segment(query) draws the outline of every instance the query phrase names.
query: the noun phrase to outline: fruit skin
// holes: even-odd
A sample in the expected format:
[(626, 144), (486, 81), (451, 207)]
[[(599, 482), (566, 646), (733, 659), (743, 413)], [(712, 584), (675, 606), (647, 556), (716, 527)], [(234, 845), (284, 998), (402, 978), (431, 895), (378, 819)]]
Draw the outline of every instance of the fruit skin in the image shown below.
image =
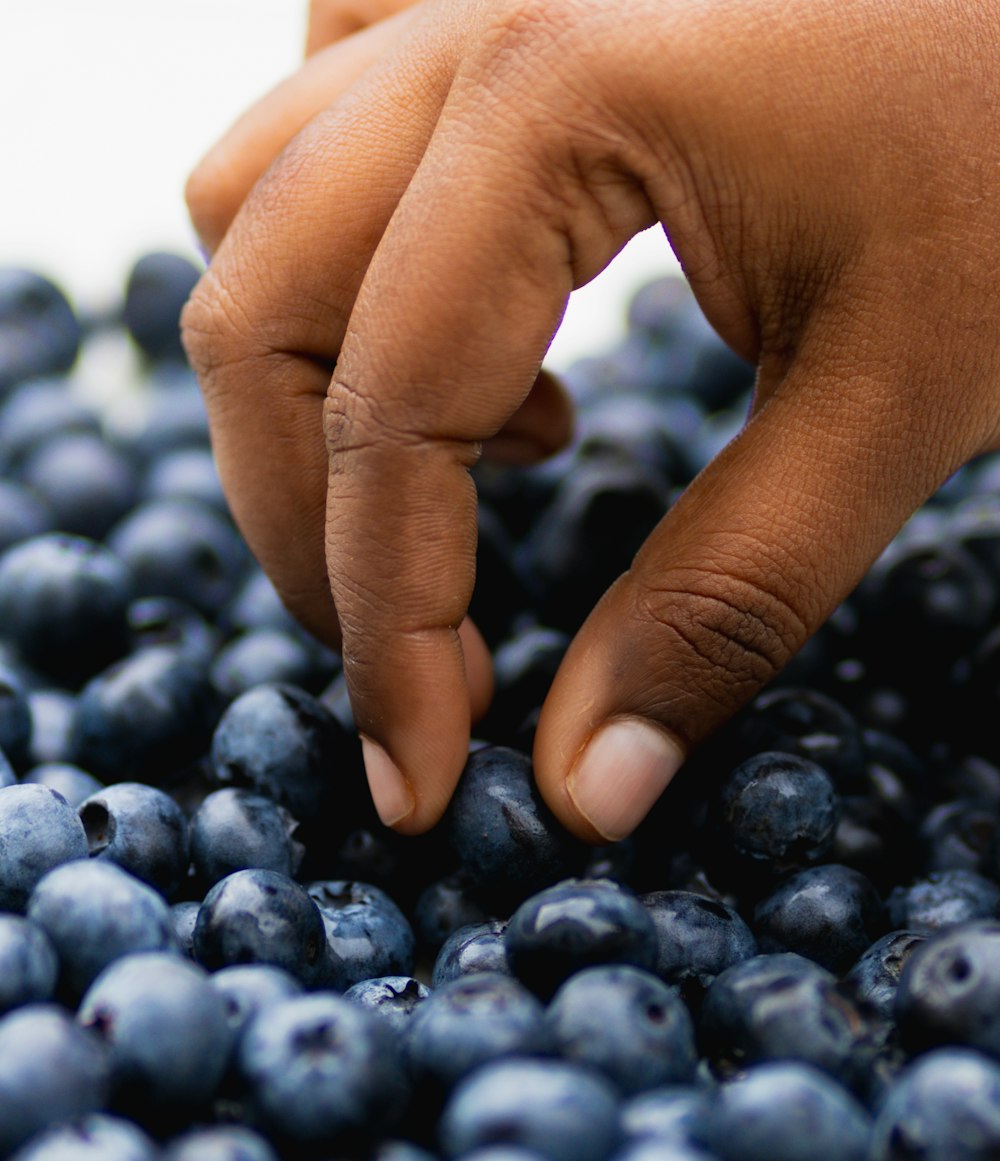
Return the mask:
[(83, 826), (73, 809), (62, 796), (44, 786), (33, 784), (18, 784), (0, 788), (0, 911), (24, 912), (33, 889), (47, 872), (63, 863), (88, 857), (87, 841)]
[(122, 322), (136, 344), (146, 357), (153, 362), (171, 360), (184, 363), (186, 359), (181, 341), (179, 320), (182, 309), (201, 274), (198, 266), (185, 256), (170, 251), (152, 251), (136, 259), (127, 277), (122, 314)]
[(46, 762), (34, 766), (25, 773), (23, 782), (42, 785), (59, 794), (76, 810), (84, 800), (102, 790), (102, 784), (90, 774), (72, 763), (56, 762)]
[(304, 988), (300, 981), (289, 972), (269, 964), (241, 964), (216, 970), (209, 977), (209, 982), (224, 997), (226, 1014), (235, 1045), (257, 1014), (274, 1003), (303, 994)]
[(460, 927), (450, 935), (441, 947), (433, 965), (431, 983), (436, 988), (463, 976), (484, 971), (511, 974), (502, 937), (507, 921), (487, 920)]
[(407, 919), (395, 902), (383, 890), (366, 883), (342, 880), (325, 880), (308, 883), (307, 891), (319, 908), (323, 918), (330, 961), (336, 967), (327, 985), (342, 991), (363, 980), (382, 976), (411, 975), (415, 967), (415, 937)]
[(131, 1121), (101, 1113), (89, 1114), (66, 1125), (58, 1125), (32, 1137), (26, 1146), (17, 1153), (13, 1161), (159, 1161), (158, 1149), (150, 1137)]
[(0, 269), (0, 398), (18, 383), (41, 376), (69, 371), (76, 360), (82, 335), (81, 324), (63, 291), (49, 279), (32, 270), (3, 265)]
[(29, 763), (32, 722), (27, 686), (12, 667), (0, 664), (0, 750), (16, 770), (24, 770)]
[(912, 953), (927, 940), (925, 935), (905, 930), (891, 932), (874, 942), (861, 956), (844, 977), (844, 981), (853, 996), (860, 1004), (876, 1011), (879, 1015), (888, 1020), (892, 1019), (900, 977)]
[(439, 1125), (440, 1144), (445, 1157), (456, 1158), (491, 1144), (511, 1144), (534, 1150), (548, 1161), (606, 1161), (620, 1139), (618, 1100), (612, 1085), (584, 1067), (566, 1062), (512, 1058), (485, 1065), (460, 1083), (444, 1110)]
[(972, 871), (954, 870), (932, 873), (908, 886), (898, 886), (891, 891), (886, 902), (889, 921), (894, 928), (904, 928), (926, 934), (931, 934), (954, 925), (978, 919), (1000, 918), (1000, 885)]
[(0, 914), (0, 1015), (27, 1004), (44, 1002), (53, 998), (59, 971), (59, 962), (55, 948), (43, 929), (29, 918), (8, 914)]
[(280, 1161), (278, 1155), (268, 1141), (261, 1134), (245, 1125), (213, 1125), (205, 1128), (194, 1129), (170, 1142), (158, 1161)]
[(206, 796), (190, 821), (190, 851), (195, 872), (207, 888), (235, 871), (253, 868), (272, 870), (288, 876), (294, 875), (302, 859), (302, 847), (292, 837), (298, 825), (289, 812), (269, 798), (237, 787), (225, 787)]

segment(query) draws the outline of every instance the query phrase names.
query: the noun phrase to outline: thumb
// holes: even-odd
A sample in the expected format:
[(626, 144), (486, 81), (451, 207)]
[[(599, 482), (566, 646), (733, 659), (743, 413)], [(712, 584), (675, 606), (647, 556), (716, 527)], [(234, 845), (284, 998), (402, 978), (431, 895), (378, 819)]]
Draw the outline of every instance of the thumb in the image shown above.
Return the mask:
[(824, 342), (821, 366), (800, 353), (790, 371), (772, 386), (762, 373), (757, 396), (765, 400), (741, 434), (700, 474), (647, 540), (628, 571), (609, 589), (573, 641), (542, 709), (535, 740), (535, 768), (541, 793), (561, 821), (578, 836), (593, 841), (622, 839), (642, 820), (690, 752), (774, 677), (851, 590), (908, 516), (972, 452), (943, 446), (940, 391), (913, 386), (919, 380), (893, 376), (891, 359), (863, 361), (857, 346), (833, 361)]

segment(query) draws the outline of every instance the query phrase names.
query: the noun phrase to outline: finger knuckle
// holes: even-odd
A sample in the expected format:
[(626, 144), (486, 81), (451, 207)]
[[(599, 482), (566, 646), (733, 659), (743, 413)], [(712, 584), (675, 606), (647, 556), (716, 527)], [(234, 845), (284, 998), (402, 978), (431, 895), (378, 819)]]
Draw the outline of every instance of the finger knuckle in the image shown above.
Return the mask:
[(249, 324), (239, 304), (239, 297), (232, 292), (211, 267), (199, 282), (184, 308), (181, 317), (181, 337), (189, 360), (204, 389), (211, 390), (218, 369), (244, 358), (248, 345)]

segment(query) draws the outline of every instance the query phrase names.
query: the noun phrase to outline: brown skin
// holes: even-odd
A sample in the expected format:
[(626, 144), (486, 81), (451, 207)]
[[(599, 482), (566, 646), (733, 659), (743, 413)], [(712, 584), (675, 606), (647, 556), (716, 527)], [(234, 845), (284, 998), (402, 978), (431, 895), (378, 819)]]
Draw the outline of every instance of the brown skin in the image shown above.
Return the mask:
[[(471, 715), (489, 699), (489, 657), (465, 615), (473, 583), (475, 496), (468, 472), (486, 442), (554, 450), (570, 431), (565, 397), (547, 379), (531, 390), (571, 290), (595, 276), (638, 229), (662, 222), (702, 307), (723, 338), (759, 366), (754, 406), (745, 430), (691, 485), (579, 631), (542, 710), (533, 759), (541, 792), (561, 820), (584, 839), (601, 837), (566, 789), (567, 773), (597, 728), (611, 719), (642, 723), (686, 754), (774, 676), (852, 588), (907, 517), (959, 466), (1000, 443), (1000, 79), (995, 66), (1000, 14), (968, 0), (631, 0), (423, 0), (419, 5), (314, 3), (310, 60), (250, 113), (190, 180), (190, 212), (214, 258), (184, 315), (186, 344), (205, 390), (222, 477), (243, 533), (290, 608), (325, 640), (342, 643), (357, 724), (403, 775), (411, 809), (394, 824), (407, 834), (426, 830), (442, 815), (465, 760)], [(371, 27), (319, 49), (327, 28), (340, 35), (363, 8)]]

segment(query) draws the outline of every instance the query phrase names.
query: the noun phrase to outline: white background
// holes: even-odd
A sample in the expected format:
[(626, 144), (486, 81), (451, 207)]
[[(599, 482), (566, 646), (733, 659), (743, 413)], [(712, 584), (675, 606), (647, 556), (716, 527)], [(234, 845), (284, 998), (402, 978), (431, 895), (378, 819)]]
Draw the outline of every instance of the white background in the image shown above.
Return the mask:
[[(0, 0), (0, 264), (27, 264), (57, 279), (80, 307), (97, 309), (115, 302), (132, 259), (147, 249), (168, 248), (195, 255), (195, 242), (184, 211), (182, 192), (188, 170), (244, 108), (297, 65), (305, 32), (306, 0)], [(604, 349), (620, 335), (622, 307), (629, 291), (650, 276), (677, 269), (661, 231), (654, 229), (634, 241), (603, 276), (575, 295), (549, 360), (558, 367), (578, 355)]]

